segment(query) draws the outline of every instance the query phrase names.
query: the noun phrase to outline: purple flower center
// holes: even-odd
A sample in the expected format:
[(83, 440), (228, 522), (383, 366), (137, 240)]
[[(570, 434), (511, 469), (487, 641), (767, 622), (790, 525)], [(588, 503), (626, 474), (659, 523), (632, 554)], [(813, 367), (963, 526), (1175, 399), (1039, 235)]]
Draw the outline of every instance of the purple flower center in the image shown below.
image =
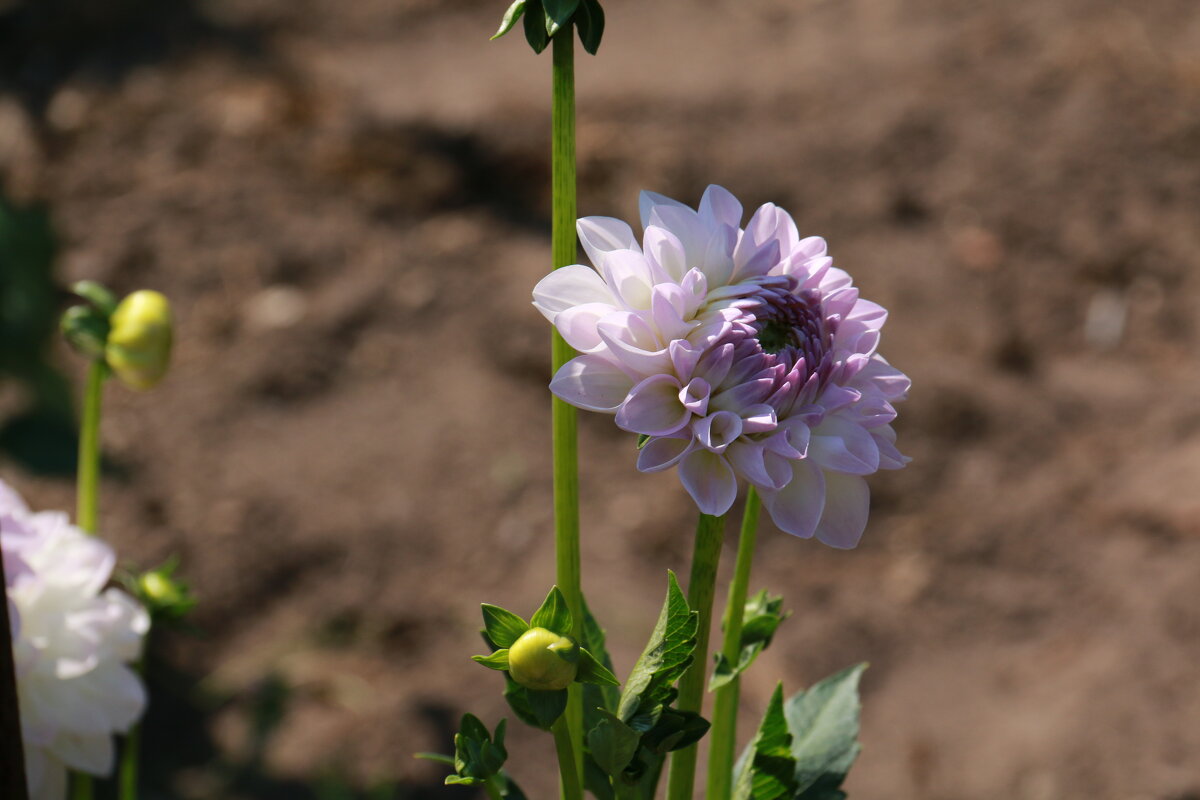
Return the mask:
[(791, 284), (765, 287), (753, 297), (754, 304), (745, 306), (746, 320), (754, 329), (754, 336), (763, 352), (777, 356), (777, 361), (795, 365), (802, 357), (811, 370), (820, 363), (831, 342), (833, 328), (823, 316), (820, 295), (809, 289), (795, 294)]

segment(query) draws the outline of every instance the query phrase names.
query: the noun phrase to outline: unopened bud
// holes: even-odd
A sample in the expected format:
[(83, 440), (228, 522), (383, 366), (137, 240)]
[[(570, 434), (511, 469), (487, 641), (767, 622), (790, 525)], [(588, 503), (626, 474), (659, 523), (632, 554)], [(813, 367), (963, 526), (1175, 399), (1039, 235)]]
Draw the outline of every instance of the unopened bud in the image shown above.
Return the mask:
[(169, 365), (173, 334), (172, 314), (169, 302), (161, 293), (141, 289), (125, 297), (118, 305), (110, 320), (111, 330), (108, 337), (105, 355), (108, 364), (119, 379), (132, 389), (147, 390), (156, 385), (165, 375)]
[(104, 357), (109, 329), (109, 325), (104, 315), (93, 307), (80, 305), (68, 308), (62, 316), (60, 325), (63, 334), (71, 347), (88, 359), (96, 360)]
[(530, 689), (548, 691), (565, 689), (575, 678), (578, 670), (579, 648), (570, 637), (560, 635), (544, 628), (531, 628), (519, 637), (509, 649), (509, 673), (518, 684)]

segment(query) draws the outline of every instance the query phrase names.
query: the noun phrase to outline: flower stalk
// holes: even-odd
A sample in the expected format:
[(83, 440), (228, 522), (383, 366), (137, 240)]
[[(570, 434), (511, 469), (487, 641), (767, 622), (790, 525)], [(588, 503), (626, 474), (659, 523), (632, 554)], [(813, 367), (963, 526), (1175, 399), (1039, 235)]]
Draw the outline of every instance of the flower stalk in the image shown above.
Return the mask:
[[(576, 206), (575, 117), (574, 55), (573, 26), (569, 24), (562, 27), (552, 38), (552, 255), (554, 269), (569, 265), (576, 261)], [(564, 595), (573, 620), (572, 637), (581, 641), (583, 619), (579, 531), (579, 489), (576, 409), (556, 397), (552, 401), (553, 470), (556, 565), (556, 581)], [(560, 762), (562, 797), (568, 800), (581, 798), (583, 715), (581, 687), (571, 685), (563, 719), (555, 725), (554, 734)], [(552, 369), (556, 371), (576, 354), (558, 332), (552, 332)]]
[[(698, 613), (698, 626), (694, 660), (679, 682), (679, 693), (675, 705), (679, 710), (700, 712), (707, 678), (708, 646), (716, 579), (723, 539), (724, 517), (701, 514), (696, 530), (687, 599), (689, 607)], [(668, 776), (668, 800), (692, 800), (697, 756), (697, 744), (674, 752), (671, 761)]]
[[(750, 574), (756, 542), (757, 526), (761, 504), (754, 488), (750, 487), (746, 498), (733, 579), (730, 586), (723, 623), (724, 634), (722, 652), (728, 662), (737, 666), (741, 656), (741, 641)], [(709, 768), (706, 798), (710, 800), (729, 800), (732, 788), (732, 776), (735, 756), (736, 726), (740, 695), (740, 677), (736, 677), (716, 690), (710, 742)]]
[(103, 385), (109, 371), (103, 359), (94, 359), (89, 366), (83, 404), (78, 460), (77, 483), (77, 523), (80, 528), (93, 535), (97, 533), (100, 457), (99, 434), (102, 405)]

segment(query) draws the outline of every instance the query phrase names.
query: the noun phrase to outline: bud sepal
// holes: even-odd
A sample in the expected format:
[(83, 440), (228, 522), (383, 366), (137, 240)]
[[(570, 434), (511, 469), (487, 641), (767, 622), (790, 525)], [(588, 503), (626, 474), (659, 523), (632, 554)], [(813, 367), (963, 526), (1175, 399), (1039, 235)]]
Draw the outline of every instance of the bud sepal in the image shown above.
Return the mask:
[(573, 682), (616, 687), (619, 683), (615, 676), (571, 635), (574, 621), (563, 594), (554, 586), (529, 622), (510, 611), (490, 604), (481, 605), (484, 622), (483, 637), (493, 649), (491, 654), (472, 656), (473, 660), (488, 668), (505, 672), (507, 680), (506, 696), (522, 720), (536, 727), (549, 729), (561, 714), (566, 702), (566, 689)]

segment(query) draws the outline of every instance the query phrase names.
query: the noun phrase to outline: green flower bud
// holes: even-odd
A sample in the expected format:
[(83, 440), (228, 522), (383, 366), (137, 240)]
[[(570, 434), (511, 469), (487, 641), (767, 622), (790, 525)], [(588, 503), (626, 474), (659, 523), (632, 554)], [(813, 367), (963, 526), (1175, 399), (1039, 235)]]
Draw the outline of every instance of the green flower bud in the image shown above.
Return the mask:
[(162, 294), (148, 290), (139, 290), (125, 297), (118, 305), (110, 320), (111, 325), (105, 355), (108, 364), (123, 383), (136, 390), (147, 390), (156, 385), (164, 376), (169, 365), (173, 328), (170, 304)]
[(508, 655), (510, 676), (520, 685), (532, 690), (549, 691), (565, 689), (576, 677), (578, 668), (579, 648), (570, 637), (560, 635), (544, 628), (531, 628), (519, 637), (511, 646)]

